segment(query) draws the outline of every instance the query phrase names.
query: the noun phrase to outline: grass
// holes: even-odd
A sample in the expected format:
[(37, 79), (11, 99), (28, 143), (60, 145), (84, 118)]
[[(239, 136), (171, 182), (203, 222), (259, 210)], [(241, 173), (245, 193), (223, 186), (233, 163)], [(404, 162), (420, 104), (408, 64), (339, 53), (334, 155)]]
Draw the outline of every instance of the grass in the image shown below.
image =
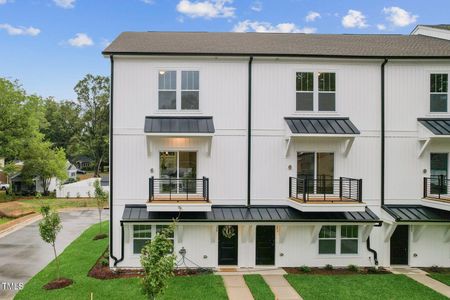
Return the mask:
[[(92, 294), (94, 299), (146, 299), (140, 291), (139, 278), (132, 278), (108, 280), (99, 280), (87, 276), (87, 273), (106, 248), (108, 243), (108, 239), (99, 240), (93, 241), (92, 238), (99, 232), (98, 223), (89, 228), (65, 249), (63, 253), (59, 255), (61, 266), (61, 276), (75, 280), (74, 284), (63, 289), (47, 291), (41, 287), (55, 278), (55, 262), (53, 261), (30, 280), (21, 291), (17, 294), (15, 299), (62, 299), (66, 300), (77, 299), (90, 299)], [(205, 276), (180, 277), (176, 277), (172, 279), (166, 294), (158, 298), (159, 300), (180, 299), (227, 299), (226, 292), (221, 277), (212, 275), (203, 275)], [(104, 222), (103, 227), (105, 229), (108, 222)]]
[(0, 225), (8, 222), (11, 220), (12, 220), (12, 218), (2, 217), (0, 217)]
[(434, 279), (439, 281), (449, 286), (450, 286), (450, 273), (431, 273), (427, 276), (429, 276)]
[(261, 275), (255, 275), (257, 274), (253, 275), (244, 275), (244, 277), (245, 281), (251, 292), (255, 300), (273, 300), (276, 298), (275, 297), (268, 285), (266, 283)]
[(41, 206), (48, 205), (52, 208), (57, 209), (73, 207), (96, 207), (96, 202), (95, 198), (88, 198), (78, 199), (74, 198), (72, 199), (60, 198), (46, 199), (42, 198), (40, 199), (32, 199), (20, 200), (16, 201), (24, 205), (25, 207), (30, 208), (38, 212), (39, 212)]
[(344, 300), (357, 299), (361, 300), (366, 299), (388, 299), (393, 300), (398, 299), (419, 300), (426, 299), (430, 300), (437, 299), (448, 299), (438, 293), (403, 275), (398, 275), (388, 274), (386, 275), (342, 275), (338, 276), (320, 275), (286, 275), (286, 278), (297, 292), (306, 300), (310, 299), (333, 300), (337, 299)]

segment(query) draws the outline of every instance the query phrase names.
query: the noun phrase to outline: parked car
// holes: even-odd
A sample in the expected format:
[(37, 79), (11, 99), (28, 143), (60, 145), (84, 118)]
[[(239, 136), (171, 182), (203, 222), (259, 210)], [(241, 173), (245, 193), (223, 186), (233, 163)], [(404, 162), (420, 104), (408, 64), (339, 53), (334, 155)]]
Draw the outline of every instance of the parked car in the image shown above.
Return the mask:
[(5, 191), (9, 189), (10, 185), (6, 183), (0, 183), (0, 190), (1, 190)]

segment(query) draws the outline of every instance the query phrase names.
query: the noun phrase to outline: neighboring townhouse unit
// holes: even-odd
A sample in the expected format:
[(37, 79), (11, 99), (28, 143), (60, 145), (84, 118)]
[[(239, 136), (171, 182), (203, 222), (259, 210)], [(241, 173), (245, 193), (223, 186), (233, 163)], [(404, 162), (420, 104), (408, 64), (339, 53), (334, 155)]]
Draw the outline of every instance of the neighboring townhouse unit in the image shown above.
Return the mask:
[(180, 32), (124, 32), (102, 52), (111, 61), (110, 208), (110, 266), (119, 268), (140, 267), (139, 255), (143, 245), (165, 226), (178, 219), (173, 241), (180, 267), (216, 267), (225, 266), (249, 267), (322, 266), (345, 266), (352, 264), (364, 266), (400, 264), (415, 266), (450, 266), (450, 202), (448, 180), (450, 141), (450, 116), (448, 98), (448, 76), (450, 72), (450, 41), (421, 35), (330, 35)]

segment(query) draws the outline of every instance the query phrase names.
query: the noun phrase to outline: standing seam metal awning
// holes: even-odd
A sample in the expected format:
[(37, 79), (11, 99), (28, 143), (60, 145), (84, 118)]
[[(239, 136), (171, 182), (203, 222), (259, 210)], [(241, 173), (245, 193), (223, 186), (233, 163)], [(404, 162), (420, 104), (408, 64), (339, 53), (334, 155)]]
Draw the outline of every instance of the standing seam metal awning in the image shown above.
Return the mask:
[(441, 136), (444, 135), (450, 135), (450, 118), (418, 118), (418, 120), (421, 124), (435, 135)]
[(360, 132), (351, 121), (347, 118), (301, 118), (285, 117), (285, 120), (289, 128), (293, 134), (318, 134), (353, 135), (360, 134)]
[(386, 205), (382, 208), (387, 212), (398, 222), (443, 222), (450, 223), (450, 211), (446, 211), (424, 206), (420, 205)]
[(215, 130), (212, 117), (208, 117), (200, 116), (202, 117), (193, 116), (187, 117), (151, 116), (147, 116), (145, 119), (144, 133), (150, 133), (159, 134), (163, 133), (178, 134), (176, 133), (185, 134), (213, 134)]
[(122, 218), (123, 222), (169, 222), (178, 217), (179, 222), (349, 222), (372, 223), (380, 222), (380, 219), (368, 208), (363, 212), (302, 212), (288, 206), (253, 206), (249, 208), (245, 206), (213, 206), (210, 212), (174, 212), (149, 212), (145, 205), (126, 205)]

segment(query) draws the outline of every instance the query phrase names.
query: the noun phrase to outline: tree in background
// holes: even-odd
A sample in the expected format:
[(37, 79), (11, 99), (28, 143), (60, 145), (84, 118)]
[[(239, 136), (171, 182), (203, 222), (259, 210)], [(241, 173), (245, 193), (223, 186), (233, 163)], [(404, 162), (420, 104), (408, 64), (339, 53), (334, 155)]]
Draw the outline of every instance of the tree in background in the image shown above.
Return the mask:
[(47, 195), (51, 179), (55, 177), (62, 182), (67, 178), (66, 162), (67, 162), (64, 149), (60, 148), (53, 149), (51, 143), (42, 139), (45, 137), (41, 134), (37, 134), (35, 137), (27, 141), (25, 145), (26, 149), (30, 149), (23, 155), (24, 165), (21, 172), (23, 178), (29, 181), (39, 178), (43, 187), (44, 195)]
[(108, 160), (109, 130), (109, 98), (110, 82), (109, 77), (101, 76), (94, 76), (88, 73), (82, 80), (78, 82), (74, 89), (77, 95), (78, 102), (81, 112), (81, 119), (83, 123), (83, 127), (77, 139), (81, 149), (80, 150), (93, 159), (95, 163), (94, 176), (98, 177), (103, 164)]
[(46, 140), (50, 141), (54, 147), (64, 149), (68, 157), (72, 158), (78, 153), (71, 153), (69, 148), (73, 145), (74, 139), (80, 132), (82, 127), (82, 123), (80, 119), (80, 107), (75, 103), (71, 101), (63, 101), (59, 102), (54, 100), (52, 97), (44, 101), (46, 126), (40, 130), (45, 136)]
[(11, 81), (0, 77), (0, 156), (5, 158), (6, 161), (17, 159), (21, 159), (24, 151), (29, 151), (24, 146), (26, 141), (30, 140), (38, 133), (41, 126), (45, 123), (44, 116), (43, 102), (41, 98), (35, 95), (27, 95), (17, 81)]
[(56, 250), (56, 239), (57, 235), (62, 228), (61, 221), (58, 213), (51, 210), (49, 206), (46, 205), (41, 207), (41, 213), (43, 217), (39, 224), (39, 232), (41, 237), (43, 241), (50, 244), (53, 248), (57, 269), (57, 279), (61, 279), (60, 272), (60, 268), (59, 261)]
[(101, 186), (100, 180), (95, 180), (94, 183), (95, 192), (96, 204), (98, 209), (99, 215), (99, 235), (97, 235), (94, 239), (106, 238), (106, 233), (104, 236), (102, 233), (101, 223), (102, 221), (102, 212), (108, 200), (109, 196), (107, 192), (105, 192)]

